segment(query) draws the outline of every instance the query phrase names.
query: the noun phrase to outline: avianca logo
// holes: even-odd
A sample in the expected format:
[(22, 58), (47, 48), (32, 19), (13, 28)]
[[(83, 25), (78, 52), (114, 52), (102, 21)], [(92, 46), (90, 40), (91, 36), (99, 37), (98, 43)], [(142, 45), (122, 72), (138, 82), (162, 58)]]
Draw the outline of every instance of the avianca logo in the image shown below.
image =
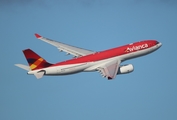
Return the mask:
[(129, 47), (124, 51), (126, 52), (130, 52), (135, 51), (149, 47), (148, 46), (148, 44), (144, 44), (140, 45), (131, 47)]
[(34, 62), (34, 63), (30, 65), (30, 69), (32, 70), (36, 68), (38, 65), (39, 67), (39, 63), (40, 64), (45, 60), (43, 58), (39, 58), (39, 59)]

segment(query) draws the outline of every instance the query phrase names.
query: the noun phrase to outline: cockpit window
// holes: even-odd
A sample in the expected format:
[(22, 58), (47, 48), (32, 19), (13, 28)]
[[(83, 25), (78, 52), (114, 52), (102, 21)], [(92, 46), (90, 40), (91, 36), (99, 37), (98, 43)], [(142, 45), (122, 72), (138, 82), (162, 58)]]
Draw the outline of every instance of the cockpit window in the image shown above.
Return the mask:
[(159, 44), (158, 40), (157, 42), (156, 40), (156, 44)]

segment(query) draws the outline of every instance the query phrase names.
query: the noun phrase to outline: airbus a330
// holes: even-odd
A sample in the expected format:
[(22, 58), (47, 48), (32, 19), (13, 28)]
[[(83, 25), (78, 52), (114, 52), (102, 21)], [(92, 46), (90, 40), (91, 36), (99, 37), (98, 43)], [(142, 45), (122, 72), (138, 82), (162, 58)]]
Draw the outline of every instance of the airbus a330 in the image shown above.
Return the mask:
[(21, 68), (27, 71), (27, 74), (34, 75), (37, 79), (41, 78), (45, 75), (55, 76), (62, 75), (66, 75), (73, 74), (81, 72), (87, 72), (98, 71), (104, 77), (110, 80), (111, 79), (115, 79), (116, 75), (129, 73), (133, 71), (134, 69), (133, 65), (132, 64), (120, 65), (123, 61), (127, 60), (146, 55), (155, 51), (163, 45), (159, 42), (155, 40), (146, 40), (129, 44), (106, 50), (98, 52), (96, 52), (89, 50), (73, 46), (59, 42), (43, 37), (38, 34), (35, 34), (36, 38), (48, 43), (56, 47), (61, 51), (63, 51), (74, 56), (72, 59), (61, 62), (60, 62), (53, 64), (48, 62), (33, 51), (31, 49), (27, 49), (23, 50), (23, 52), (29, 65), (29, 66), (21, 64), (15, 64), (16, 66)]

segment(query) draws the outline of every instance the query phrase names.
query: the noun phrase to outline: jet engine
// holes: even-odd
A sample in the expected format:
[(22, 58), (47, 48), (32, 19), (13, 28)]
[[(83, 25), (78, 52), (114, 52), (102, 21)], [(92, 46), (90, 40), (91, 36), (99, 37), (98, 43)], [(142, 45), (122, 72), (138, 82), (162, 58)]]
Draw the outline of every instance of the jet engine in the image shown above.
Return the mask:
[(133, 72), (134, 68), (132, 64), (128, 64), (120, 66), (117, 74), (124, 74), (128, 73)]

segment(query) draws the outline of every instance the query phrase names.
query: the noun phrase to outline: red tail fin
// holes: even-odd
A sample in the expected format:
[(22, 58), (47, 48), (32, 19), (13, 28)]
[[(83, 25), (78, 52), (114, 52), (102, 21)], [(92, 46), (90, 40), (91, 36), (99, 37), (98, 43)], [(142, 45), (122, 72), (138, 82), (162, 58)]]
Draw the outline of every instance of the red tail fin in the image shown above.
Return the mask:
[(34, 70), (43, 68), (51, 66), (52, 64), (49, 63), (44, 59), (31, 50), (29, 49), (25, 49), (27, 50), (23, 50), (23, 52), (29, 65), (31, 70)]

